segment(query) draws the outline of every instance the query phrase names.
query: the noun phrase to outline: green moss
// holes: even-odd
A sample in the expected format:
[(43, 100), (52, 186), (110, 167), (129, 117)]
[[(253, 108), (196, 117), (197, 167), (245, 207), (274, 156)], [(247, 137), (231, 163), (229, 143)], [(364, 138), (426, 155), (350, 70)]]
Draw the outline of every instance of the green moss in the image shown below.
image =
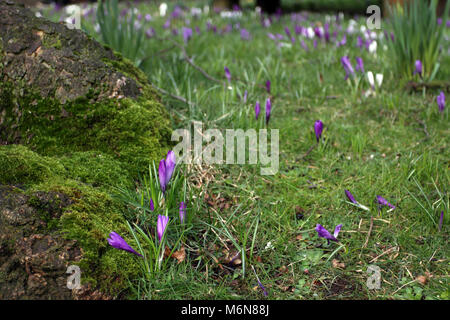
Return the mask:
[(120, 161), (116, 160), (110, 155), (95, 151), (89, 151), (87, 152), (77, 152), (64, 156), (59, 159), (61, 164), (65, 167), (68, 173), (67, 176), (72, 179), (77, 180), (95, 187), (102, 187), (106, 189), (119, 186), (128, 187), (132, 187), (132, 178), (128, 171), (124, 168)]
[(110, 155), (95, 151), (81, 152), (76, 152), (59, 157), (54, 157), (42, 156), (26, 147), (21, 145), (8, 145), (0, 147), (0, 184), (16, 184), (31, 185), (58, 178), (65, 178), (78, 181), (85, 184), (107, 191), (114, 187), (120, 186), (125, 187), (132, 187), (133, 181), (129, 171), (124, 168), (122, 163)]
[(51, 48), (52, 47), (56, 49), (61, 49), (62, 47), (61, 39), (59, 37), (52, 35), (44, 34), (42, 41), (43, 46), (47, 48)]
[(31, 184), (46, 180), (58, 175), (63, 175), (65, 172), (65, 168), (55, 159), (49, 157), (41, 156), (31, 151), (24, 146), (18, 145), (7, 145), (0, 147), (0, 184), (14, 184), (18, 183), (25, 184)]
[(58, 227), (65, 238), (77, 240), (78, 245), (82, 248), (83, 258), (80, 262), (74, 262), (82, 269), (82, 283), (89, 283), (106, 293), (115, 296), (128, 287), (128, 279), (134, 279), (139, 274), (139, 266), (135, 256), (131, 254), (117, 250), (108, 245), (107, 238), (110, 232), (115, 231), (121, 235), (130, 245), (134, 245), (132, 238), (128, 237), (128, 231), (122, 213), (122, 205), (113, 200), (108, 194), (72, 180), (63, 179), (44, 183), (33, 186), (28, 192), (43, 191), (62, 193), (70, 197), (73, 203), (65, 209), (59, 220)]
[[(84, 152), (71, 154), (60, 158), (41, 156), (24, 146), (18, 145), (0, 146), (0, 184), (28, 184), (25, 193), (30, 196), (28, 204), (38, 212), (40, 219), (46, 222), (48, 231), (57, 230), (67, 239), (74, 239), (82, 249), (83, 259), (79, 262), (73, 262), (79, 265), (82, 271), (82, 283), (89, 283), (110, 295), (115, 296), (128, 287), (128, 279), (132, 279), (139, 273), (139, 266), (135, 257), (131, 254), (114, 249), (107, 243), (107, 237), (111, 231), (116, 231), (133, 246), (133, 239), (128, 236), (128, 229), (122, 214), (124, 210), (123, 205), (116, 201), (106, 192), (108, 185), (101, 185), (106, 181), (114, 186), (121, 181), (125, 183), (130, 183), (130, 179), (127, 171), (120, 168), (121, 163), (110, 156), (94, 152)], [(60, 208), (60, 200), (57, 196), (49, 202), (40, 201), (36, 194), (38, 192), (55, 192), (63, 194), (70, 198), (70, 204), (62, 209), (61, 215), (54, 216), (55, 209)]]
[[(110, 100), (95, 103), (91, 103), (89, 97), (81, 98), (63, 105), (53, 98), (42, 98), (36, 93), (26, 92), (21, 96), (14, 95), (12, 84), (2, 84), (0, 108), (5, 110), (6, 114), (0, 135), (1, 140), (13, 142), (20, 136), (20, 142), (29, 146), (38, 153), (51, 156), (77, 152), (94, 151), (105, 153), (120, 161), (128, 172), (134, 175), (146, 168), (150, 160), (161, 158), (169, 147), (166, 143), (170, 140), (170, 133), (166, 112), (157, 101), (141, 98), (137, 100), (128, 99)], [(21, 105), (22, 115), (19, 119), (15, 114), (15, 105)], [(96, 92), (90, 92), (90, 96), (94, 96)]]

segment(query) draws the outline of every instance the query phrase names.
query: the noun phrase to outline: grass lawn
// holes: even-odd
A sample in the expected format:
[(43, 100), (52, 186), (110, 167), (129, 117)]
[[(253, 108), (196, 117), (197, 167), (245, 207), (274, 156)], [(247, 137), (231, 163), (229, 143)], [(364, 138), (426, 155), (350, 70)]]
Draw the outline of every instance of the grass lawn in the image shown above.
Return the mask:
[[(169, 93), (160, 95), (170, 113), (173, 127), (190, 129), (193, 120), (202, 122), (203, 129), (237, 129), (266, 128), (264, 121), (266, 99), (271, 97), (272, 109), (268, 129), (279, 129), (279, 171), (274, 175), (260, 175), (260, 165), (180, 165), (177, 170), (187, 179), (181, 191), (186, 197), (187, 221), (181, 241), (177, 243), (182, 228), (176, 221), (167, 228), (167, 245), (177, 251), (184, 247), (185, 256), (180, 259), (166, 258), (166, 267), (150, 276), (130, 280), (132, 284), (127, 299), (449, 299), (449, 144), (448, 107), (440, 113), (435, 99), (441, 90), (428, 89), (414, 92), (405, 90), (405, 81), (394, 72), (394, 60), (387, 49), (383, 31), (389, 28), (385, 20), (372, 36), (377, 45), (375, 52), (357, 46), (357, 36), (364, 37), (365, 18), (345, 16), (343, 21), (336, 22), (336, 16), (315, 14), (273, 16), (270, 25), (263, 27), (261, 18), (251, 9), (231, 18), (212, 11), (193, 16), (190, 7), (203, 8), (206, 2), (190, 2), (181, 17), (171, 19), (169, 28), (163, 27), (174, 8), (171, 2), (166, 17), (159, 17), (159, 7), (152, 2), (134, 5), (143, 16), (140, 24), (143, 31), (154, 28), (155, 34), (145, 38), (137, 58), (151, 83)], [(355, 70), (355, 79), (361, 79), (357, 88), (352, 77), (346, 81), (341, 59), (347, 55), (355, 68), (355, 57), (363, 58), (365, 71), (383, 75), (382, 85), (371, 93), (365, 74)], [(326, 21), (330, 26), (330, 41), (295, 34), (294, 26), (324, 26)], [(450, 80), (449, 32), (447, 27), (436, 80)], [(156, 214), (130, 205), (129, 222), (137, 222), (135, 216), (146, 216), (137, 223), (156, 226)], [(317, 223), (332, 232), (337, 225), (343, 224), (337, 240), (329, 243), (315, 231)], [(367, 286), (369, 265), (381, 272), (381, 287), (371, 289)], [(84, 27), (100, 41), (92, 15), (82, 20)], [(350, 204), (343, 190), (349, 190), (369, 211)], [(138, 184), (135, 190), (127, 190), (125, 200), (139, 199), (143, 184)], [(324, 131), (318, 144), (314, 132), (315, 120), (323, 121)], [(383, 197), (396, 208), (381, 207), (375, 202), (377, 194)], [(193, 35), (187, 42), (183, 41), (182, 27), (193, 28)], [(255, 121), (254, 107), (258, 100), (261, 105), (261, 116)], [(226, 80), (224, 66), (230, 69), (231, 81)], [(442, 230), (438, 228), (441, 210), (444, 214)], [(285, 27), (289, 27), (293, 41), (286, 36)], [(264, 87), (267, 80), (271, 82), (270, 94)], [(259, 286), (257, 277), (267, 291), (267, 297)], [(179, 217), (176, 210), (170, 214), (174, 221)], [(346, 34), (346, 44), (336, 46)], [(60, 13), (47, 13), (57, 20)], [(152, 16), (149, 22), (143, 17), (148, 13)], [(185, 61), (184, 49), (192, 64)], [(352, 25), (354, 32), (345, 32)], [(172, 96), (185, 98), (186, 103)]]

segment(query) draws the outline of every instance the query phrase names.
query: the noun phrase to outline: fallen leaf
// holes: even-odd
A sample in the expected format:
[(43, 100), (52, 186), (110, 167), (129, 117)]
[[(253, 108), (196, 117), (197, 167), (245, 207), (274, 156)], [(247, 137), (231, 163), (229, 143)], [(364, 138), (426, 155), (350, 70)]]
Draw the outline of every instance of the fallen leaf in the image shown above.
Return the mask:
[(336, 259), (333, 259), (332, 262), (332, 266), (335, 268), (340, 268), (344, 269), (345, 268), (345, 264), (340, 262)]
[(427, 278), (426, 276), (421, 275), (417, 277), (416, 280), (423, 285), (425, 285), (426, 284), (428, 279)]
[(180, 263), (184, 261), (186, 257), (185, 249), (184, 246), (181, 246), (180, 250), (176, 251), (172, 254), (172, 257), (178, 260), (178, 263)]

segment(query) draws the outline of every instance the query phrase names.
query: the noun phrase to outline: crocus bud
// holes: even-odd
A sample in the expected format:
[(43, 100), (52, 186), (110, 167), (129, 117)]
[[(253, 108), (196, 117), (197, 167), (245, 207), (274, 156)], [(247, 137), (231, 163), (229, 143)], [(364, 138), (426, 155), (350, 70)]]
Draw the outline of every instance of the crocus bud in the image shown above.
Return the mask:
[(320, 139), (322, 134), (323, 129), (323, 125), (322, 121), (318, 120), (314, 123), (314, 129), (316, 137), (317, 142), (319, 142)]

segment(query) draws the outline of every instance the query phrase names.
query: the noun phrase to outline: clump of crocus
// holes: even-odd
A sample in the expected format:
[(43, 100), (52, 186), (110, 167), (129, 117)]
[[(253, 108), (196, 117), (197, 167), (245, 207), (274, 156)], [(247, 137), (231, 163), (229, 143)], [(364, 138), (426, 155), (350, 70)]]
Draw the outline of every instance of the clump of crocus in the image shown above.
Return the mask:
[(381, 208), (383, 206), (387, 206), (391, 208), (391, 210), (390, 211), (395, 209), (396, 207), (388, 202), (386, 199), (381, 196), (377, 195), (376, 197), (376, 201), (380, 207)]
[(349, 190), (345, 190), (345, 193), (350, 202), (354, 204), (358, 207), (364, 210), (369, 211), (369, 209), (365, 206), (364, 206), (358, 202), (356, 200)]
[(329, 245), (330, 241), (334, 241), (338, 242), (337, 237), (342, 227), (342, 224), (340, 224), (336, 226), (333, 234), (332, 234), (321, 225), (319, 224), (317, 224), (315, 229), (317, 232), (319, 237), (326, 238)]
[(323, 129), (323, 124), (321, 120), (316, 120), (314, 124), (314, 130), (316, 137), (318, 143), (322, 135)]
[(143, 256), (134, 250), (120, 235), (115, 232), (111, 232), (108, 239), (107, 240), (109, 244), (113, 247), (117, 249), (126, 251), (132, 253), (141, 257), (143, 257)]
[(437, 101), (438, 107), (440, 112), (443, 112), (445, 107), (445, 95), (443, 91), (441, 91), (439, 95), (437, 97)]
[(341, 58), (341, 62), (343, 66), (346, 73), (345, 78), (346, 81), (349, 77), (354, 75), (355, 73), (350, 61), (349, 57), (347, 56), (345, 56)]
[(167, 155), (166, 159), (162, 159), (160, 162), (158, 171), (159, 175), (160, 187), (164, 194), (165, 193), (167, 185), (169, 182), (172, 176), (175, 166), (176, 162), (175, 159), (175, 155), (173, 151), (169, 151)]
[(169, 218), (168, 216), (158, 215), (157, 222), (157, 234), (158, 240), (160, 243), (163, 236), (169, 220)]
[(183, 224), (186, 216), (186, 204), (182, 201), (180, 204), (179, 210), (180, 222), (182, 224)]
[(258, 100), (255, 105), (255, 118), (257, 121), (260, 113), (260, 104)]
[(225, 66), (224, 68), (225, 74), (226, 77), (229, 83), (230, 85), (231, 83), (231, 74), (229, 69), (227, 69), (229, 68)]
[(271, 101), (269, 97), (266, 101), (266, 125), (268, 125), (270, 119), (271, 111)]

